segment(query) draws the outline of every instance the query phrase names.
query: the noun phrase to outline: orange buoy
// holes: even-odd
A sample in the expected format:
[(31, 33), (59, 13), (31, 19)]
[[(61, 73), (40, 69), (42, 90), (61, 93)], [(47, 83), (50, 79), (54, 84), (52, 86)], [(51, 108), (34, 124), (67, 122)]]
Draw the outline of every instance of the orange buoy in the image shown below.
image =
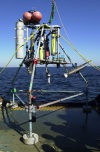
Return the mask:
[(39, 23), (42, 18), (42, 14), (38, 11), (34, 11), (32, 15), (32, 20), (38, 23), (38, 21)]
[(30, 22), (32, 18), (32, 13), (28, 12), (25, 12), (23, 15), (23, 19), (24, 23)]

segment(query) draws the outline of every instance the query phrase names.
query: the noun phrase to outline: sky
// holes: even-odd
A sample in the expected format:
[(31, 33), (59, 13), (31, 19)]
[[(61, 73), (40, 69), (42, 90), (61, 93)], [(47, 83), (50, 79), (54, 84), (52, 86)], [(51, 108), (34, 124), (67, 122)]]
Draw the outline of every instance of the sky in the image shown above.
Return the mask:
[[(55, 0), (57, 8), (55, 8), (54, 19), (53, 17), (52, 25), (57, 25), (61, 26), (60, 32), (68, 41), (68, 37), (69, 37), (72, 43), (77, 50), (84, 56), (88, 59), (93, 61), (93, 63), (99, 66), (100, 66), (100, 61), (99, 63), (100, 57), (100, 0)], [(50, 16), (52, 4), (52, 0), (3, 0), (1, 4), (0, 5), (0, 17), (1, 21), (0, 28), (0, 67), (5, 67), (5, 66), (11, 58), (15, 51), (15, 25), (18, 20), (23, 17), (24, 12), (34, 9), (41, 12), (43, 17), (40, 23), (40, 24), (44, 23), (48, 23)], [(67, 53), (70, 57), (73, 63), (78, 62), (76, 63), (80, 64), (84, 63), (84, 61), (73, 49), (68, 46), (66, 42), (61, 39), (60, 41)], [(20, 66), (21, 60), (14, 57), (10, 64), (7, 66), (12, 67)]]

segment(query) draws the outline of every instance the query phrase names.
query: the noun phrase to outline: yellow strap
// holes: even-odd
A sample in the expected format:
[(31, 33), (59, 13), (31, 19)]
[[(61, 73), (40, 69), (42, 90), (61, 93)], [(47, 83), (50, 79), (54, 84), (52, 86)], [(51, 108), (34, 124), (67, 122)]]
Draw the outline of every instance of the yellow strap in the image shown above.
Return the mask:
[(86, 62), (88, 62), (89, 66), (90, 65), (97, 70), (100, 71), (100, 68), (96, 66), (93, 62), (89, 62), (89, 60), (85, 57), (78, 51), (77, 50), (73, 45), (72, 43), (68, 41), (61, 35), (60, 35), (63, 39), (73, 50), (77, 52), (80, 57)]

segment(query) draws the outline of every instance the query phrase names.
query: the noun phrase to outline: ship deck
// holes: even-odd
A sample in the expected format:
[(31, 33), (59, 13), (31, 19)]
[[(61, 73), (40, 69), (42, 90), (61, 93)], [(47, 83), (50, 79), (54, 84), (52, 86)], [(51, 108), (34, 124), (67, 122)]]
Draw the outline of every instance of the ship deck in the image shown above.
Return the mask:
[(59, 108), (58, 109), (56, 105), (56, 108), (52, 107), (48, 107), (47, 109), (41, 109), (37, 111), (37, 116), (36, 122), (33, 123), (33, 133), (34, 133), (38, 134), (39, 138), (39, 140), (36, 144), (32, 145), (27, 145), (22, 142), (22, 138), (23, 134), (28, 133), (29, 129), (28, 118), (28, 113), (23, 109), (18, 109), (12, 110), (8, 108), (2, 110), (1, 108), (0, 113), (0, 152), (21, 152), (19, 151), (31, 152), (76, 152), (74, 151), (81, 152), (100, 152), (100, 112), (96, 111), (96, 109), (92, 107), (92, 111), (89, 113), (84, 113), (82, 107), (66, 107), (59, 106)]

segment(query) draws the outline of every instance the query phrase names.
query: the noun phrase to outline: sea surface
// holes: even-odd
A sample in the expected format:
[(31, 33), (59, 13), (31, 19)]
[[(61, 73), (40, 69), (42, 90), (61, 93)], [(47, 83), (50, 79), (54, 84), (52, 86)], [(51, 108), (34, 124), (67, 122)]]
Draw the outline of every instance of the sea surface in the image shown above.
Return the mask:
[[(33, 82), (33, 90), (32, 94), (36, 97), (36, 102), (49, 102), (53, 101), (70, 96), (82, 92), (86, 93), (86, 84), (82, 77), (81, 77), (79, 73), (77, 73), (73, 74), (66, 78), (64, 77), (65, 69), (62, 67), (58, 68), (54, 67), (49, 67), (50, 76), (50, 83), (48, 83), (48, 80), (46, 76), (46, 72), (45, 67), (36, 67), (36, 71), (35, 76)], [(100, 72), (95, 69), (92, 67), (89, 66), (80, 71), (88, 83), (88, 101), (94, 100), (96, 97), (96, 96), (100, 94)], [(1, 75), (0, 73), (0, 95), (9, 100), (11, 100), (13, 99), (12, 90), (12, 83), (18, 69), (18, 68), (7, 67), (5, 70)], [(28, 74), (27, 69), (26, 67), (22, 67), (19, 72), (13, 84), (14, 84), (14, 89), (15, 87), (17, 91), (16, 94), (25, 102), (29, 101), (28, 100), (28, 93), (31, 76), (31, 74)], [(86, 94), (84, 94), (84, 95), (73, 98), (64, 101), (67, 102), (85, 102), (86, 100)], [(16, 102), (19, 102), (19, 99), (17, 97), (15, 98)], [(71, 68), (72, 67), (68, 67), (69, 72)], [(3, 68), (0, 68), (0, 72), (2, 69)]]

